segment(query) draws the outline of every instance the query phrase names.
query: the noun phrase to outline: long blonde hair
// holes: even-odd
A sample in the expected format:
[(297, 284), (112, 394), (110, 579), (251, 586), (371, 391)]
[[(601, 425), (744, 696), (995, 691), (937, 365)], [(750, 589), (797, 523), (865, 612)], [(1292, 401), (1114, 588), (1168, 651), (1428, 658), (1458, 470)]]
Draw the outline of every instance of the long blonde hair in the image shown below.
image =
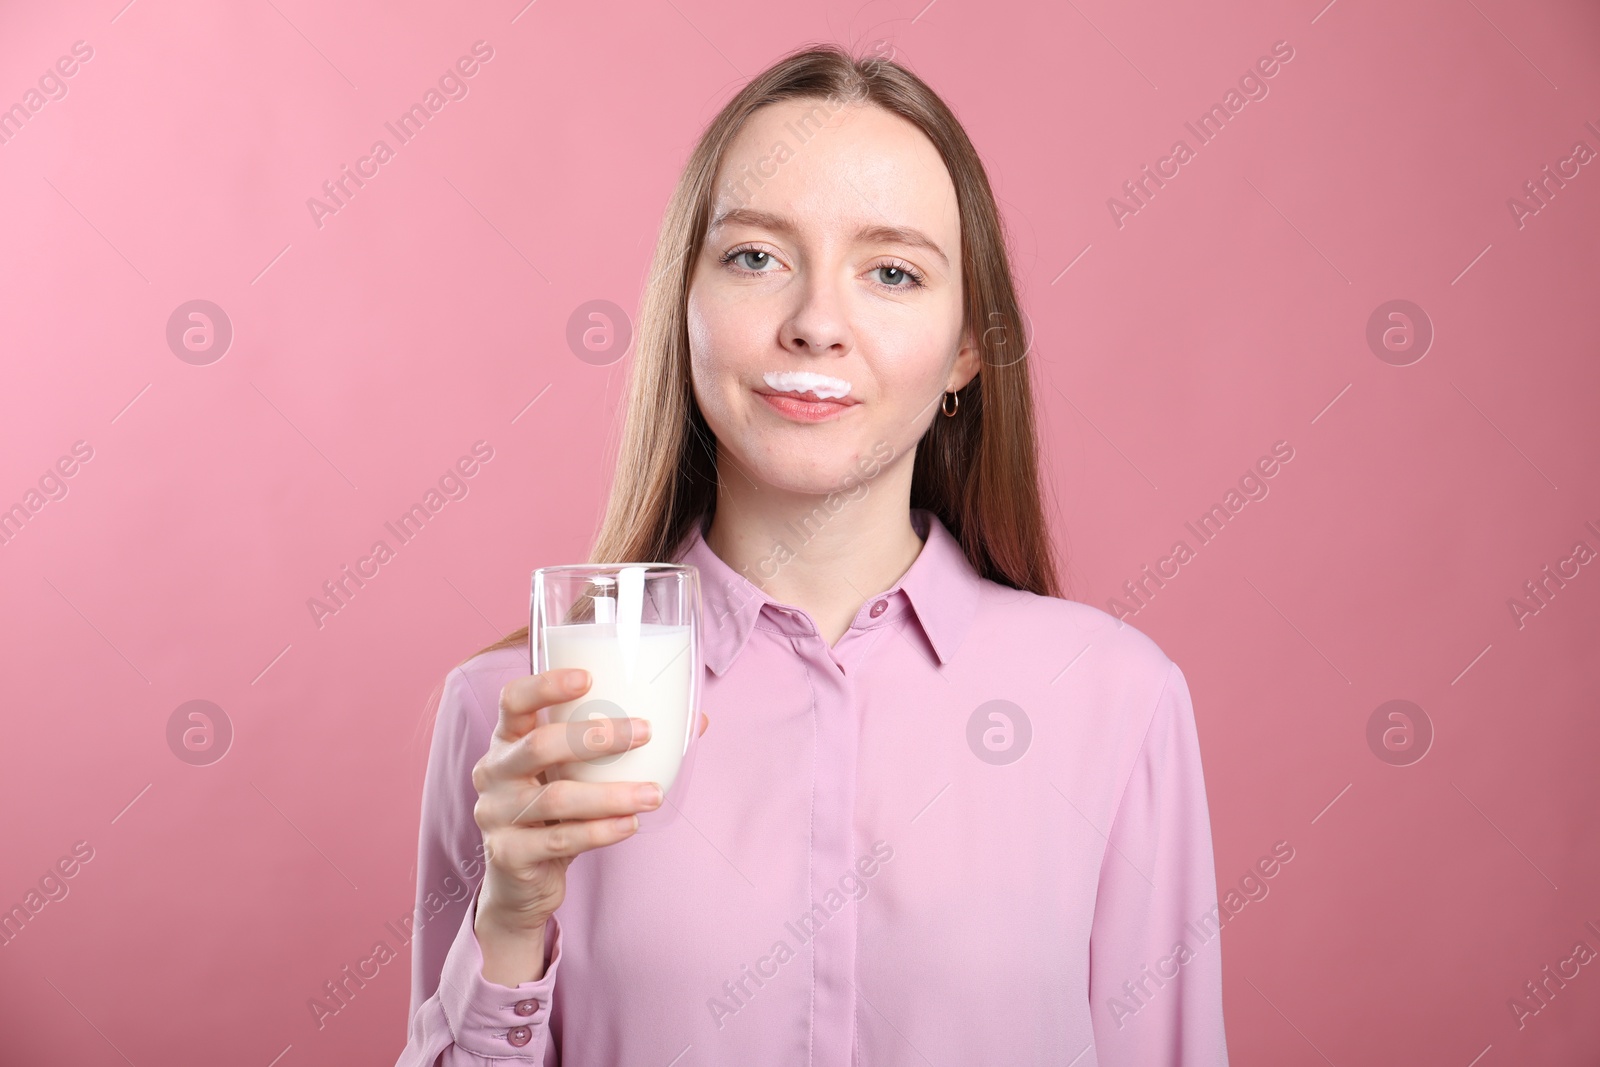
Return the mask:
[[(936, 415), (915, 451), (910, 506), (935, 513), (958, 541), (977, 573), (997, 583), (1061, 598), (1055, 560), (1041, 505), (1034, 414), (1021, 314), (1010, 271), (1005, 233), (983, 165), (958, 120), (932, 89), (902, 65), (877, 57), (854, 58), (837, 45), (820, 45), (792, 52), (752, 80), (716, 115), (695, 146), (666, 210), (641, 303), (617, 467), (590, 562), (667, 561), (697, 520), (715, 511), (717, 483), (716, 442), (692, 395), (686, 310), (689, 282), (714, 209), (714, 181), (728, 146), (756, 109), (782, 100), (817, 99), (821, 103), (875, 105), (915, 123), (938, 149), (953, 181), (959, 211), (965, 324), (982, 353), (982, 371), (962, 390), (955, 418)], [(475, 654), (529, 643), (525, 625)]]

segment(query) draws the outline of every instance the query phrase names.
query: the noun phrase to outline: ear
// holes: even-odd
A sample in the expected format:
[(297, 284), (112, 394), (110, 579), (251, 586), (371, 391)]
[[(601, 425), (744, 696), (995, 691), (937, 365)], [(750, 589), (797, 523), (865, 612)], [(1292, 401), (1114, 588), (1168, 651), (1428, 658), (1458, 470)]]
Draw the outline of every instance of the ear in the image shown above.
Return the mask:
[(983, 360), (970, 328), (962, 334), (962, 346), (958, 352), (951, 374), (951, 382), (946, 391), (958, 391), (966, 386), (979, 372)]

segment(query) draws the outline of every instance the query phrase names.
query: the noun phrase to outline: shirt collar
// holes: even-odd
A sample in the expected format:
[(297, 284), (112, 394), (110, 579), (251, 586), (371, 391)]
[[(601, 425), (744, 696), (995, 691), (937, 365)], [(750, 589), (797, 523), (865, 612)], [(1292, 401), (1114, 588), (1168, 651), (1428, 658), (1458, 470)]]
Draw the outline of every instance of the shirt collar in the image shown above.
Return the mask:
[[(857, 626), (893, 625), (902, 613), (914, 616), (938, 665), (950, 663), (974, 619), (982, 581), (958, 542), (936, 515), (920, 507), (911, 509), (913, 526), (925, 544), (908, 570), (892, 588), (864, 602), (855, 622)], [(766, 610), (815, 635), (815, 626), (803, 610), (776, 601), (717, 556), (703, 540), (708, 523), (704, 516), (693, 527), (672, 557), (677, 562), (695, 566), (699, 571), (702, 601), (702, 643), (705, 662), (716, 675), (722, 676), (746, 644), (758, 618)], [(879, 600), (895, 605), (904, 599), (910, 611), (883, 611), (874, 617), (870, 611)]]

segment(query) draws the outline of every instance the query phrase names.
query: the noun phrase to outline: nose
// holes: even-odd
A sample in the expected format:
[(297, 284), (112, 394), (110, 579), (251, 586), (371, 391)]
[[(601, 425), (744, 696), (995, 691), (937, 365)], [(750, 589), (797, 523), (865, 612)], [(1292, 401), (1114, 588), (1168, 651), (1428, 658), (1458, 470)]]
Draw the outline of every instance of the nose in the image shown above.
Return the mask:
[(845, 305), (835, 286), (822, 276), (814, 275), (801, 287), (800, 303), (782, 325), (784, 346), (792, 351), (807, 355), (836, 354), (848, 350), (851, 340)]

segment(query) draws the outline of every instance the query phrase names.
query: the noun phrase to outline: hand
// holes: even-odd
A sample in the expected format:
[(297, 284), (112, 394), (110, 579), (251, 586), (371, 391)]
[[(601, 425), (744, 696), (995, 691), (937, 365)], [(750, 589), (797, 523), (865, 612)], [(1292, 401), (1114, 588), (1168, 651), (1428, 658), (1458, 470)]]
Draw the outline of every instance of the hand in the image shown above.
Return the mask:
[[(499, 719), (487, 752), (472, 769), (472, 782), (479, 795), (473, 814), (485, 841), (485, 874), (478, 901), (478, 927), (541, 937), (546, 922), (564, 900), (566, 870), (577, 853), (622, 841), (637, 830), (636, 812), (654, 810), (662, 802), (655, 782), (592, 783), (548, 778), (547, 772), (555, 765), (628, 750), (649, 740), (649, 721), (633, 717), (624, 737), (613, 720), (597, 719), (580, 733), (563, 723), (536, 724), (538, 709), (572, 700), (591, 688), (587, 672), (554, 670), (513, 680), (500, 690)], [(710, 719), (701, 712), (699, 734), (704, 733)], [(575, 685), (567, 681), (569, 674), (580, 679)]]

